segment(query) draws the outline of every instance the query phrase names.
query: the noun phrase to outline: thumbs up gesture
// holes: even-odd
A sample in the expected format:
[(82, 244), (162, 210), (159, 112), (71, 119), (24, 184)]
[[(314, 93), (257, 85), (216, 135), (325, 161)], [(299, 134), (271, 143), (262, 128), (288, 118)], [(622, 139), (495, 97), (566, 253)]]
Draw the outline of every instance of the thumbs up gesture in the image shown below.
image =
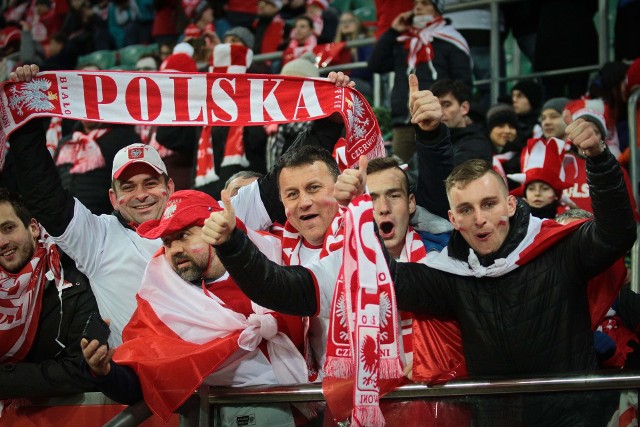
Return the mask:
[(602, 153), (605, 147), (605, 145), (600, 135), (595, 132), (596, 125), (584, 119), (580, 118), (575, 121), (574, 122), (570, 110), (564, 110), (563, 114), (563, 118), (567, 126), (565, 130), (565, 140), (570, 141), (578, 149), (580, 153), (588, 157), (593, 157)]
[(366, 172), (368, 164), (368, 160), (366, 156), (360, 156), (358, 169), (346, 169), (338, 177), (334, 189), (334, 196), (340, 205), (345, 206), (349, 204), (352, 198), (362, 194), (365, 192), (366, 184)]
[(206, 218), (202, 231), (202, 237), (207, 244), (214, 245), (220, 245), (228, 240), (236, 225), (236, 220), (235, 211), (231, 203), (229, 193), (226, 189), (221, 192), (221, 200), (224, 205), (223, 211), (213, 212), (207, 220)]
[(409, 109), (411, 116), (411, 123), (416, 124), (424, 131), (428, 131), (436, 129), (440, 124), (442, 117), (442, 109), (438, 98), (431, 92), (427, 90), (419, 90), (418, 80), (415, 74), (409, 74)]

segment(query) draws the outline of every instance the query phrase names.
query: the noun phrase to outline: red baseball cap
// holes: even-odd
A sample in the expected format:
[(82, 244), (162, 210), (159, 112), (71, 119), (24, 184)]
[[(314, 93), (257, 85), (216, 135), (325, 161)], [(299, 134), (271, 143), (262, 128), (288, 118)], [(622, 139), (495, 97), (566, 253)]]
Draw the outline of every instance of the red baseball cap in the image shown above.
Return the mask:
[(195, 190), (181, 190), (173, 193), (168, 200), (166, 206), (160, 219), (150, 220), (144, 222), (137, 229), (137, 233), (141, 236), (150, 239), (154, 239), (166, 236), (187, 228), (194, 226), (203, 226), (205, 220), (209, 217), (212, 212), (222, 211), (223, 209), (215, 199), (209, 195), (203, 192)]

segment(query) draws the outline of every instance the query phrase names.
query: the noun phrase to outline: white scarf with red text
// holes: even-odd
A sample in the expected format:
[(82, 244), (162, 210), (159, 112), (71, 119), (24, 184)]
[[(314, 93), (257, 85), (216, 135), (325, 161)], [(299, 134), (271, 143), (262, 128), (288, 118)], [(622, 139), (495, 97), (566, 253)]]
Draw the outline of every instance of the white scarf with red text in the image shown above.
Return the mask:
[(254, 126), (314, 120), (327, 117), (337, 111), (343, 116), (346, 128), (347, 153), (346, 158), (350, 167), (356, 166), (360, 154), (372, 158), (385, 156), (385, 150), (377, 121), (371, 107), (356, 89), (337, 87), (326, 79), (254, 74), (247, 75), (203, 73), (104, 71), (76, 71), (43, 72), (29, 82), (3, 82), (0, 86), (0, 168), (4, 165), (8, 136), (32, 117), (49, 116), (98, 122), (110, 122), (134, 125), (197, 126), (232, 126), (249, 125)]
[(326, 361), (324, 368), (326, 377), (345, 378), (355, 378), (356, 383), (353, 394), (354, 409), (352, 415), (353, 426), (384, 426), (384, 418), (379, 406), (380, 380), (401, 378), (403, 374), (399, 354), (398, 331), (398, 316), (393, 285), (388, 267), (373, 228), (373, 207), (370, 195), (364, 194), (353, 199), (344, 215), (344, 233), (343, 260), (336, 286), (331, 309)]

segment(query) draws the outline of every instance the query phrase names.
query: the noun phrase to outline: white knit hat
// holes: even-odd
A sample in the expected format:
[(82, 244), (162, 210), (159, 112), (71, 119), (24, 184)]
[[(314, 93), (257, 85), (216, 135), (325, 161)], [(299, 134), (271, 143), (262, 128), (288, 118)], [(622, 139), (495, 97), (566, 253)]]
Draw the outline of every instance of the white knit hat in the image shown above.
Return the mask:
[(315, 62), (316, 57), (313, 53), (307, 52), (302, 56), (287, 63), (283, 66), (280, 74), (287, 76), (312, 77), (320, 77), (319, 69), (316, 67)]

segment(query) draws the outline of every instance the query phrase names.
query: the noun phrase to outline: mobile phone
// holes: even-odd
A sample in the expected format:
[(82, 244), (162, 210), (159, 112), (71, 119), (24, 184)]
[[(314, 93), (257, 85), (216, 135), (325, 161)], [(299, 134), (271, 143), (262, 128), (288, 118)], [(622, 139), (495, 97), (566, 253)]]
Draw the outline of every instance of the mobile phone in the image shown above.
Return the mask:
[(108, 345), (107, 341), (110, 335), (110, 331), (109, 327), (102, 319), (98, 312), (92, 312), (89, 316), (86, 323), (82, 334), (83, 338), (85, 338), (90, 342), (93, 340), (98, 340), (101, 345)]

